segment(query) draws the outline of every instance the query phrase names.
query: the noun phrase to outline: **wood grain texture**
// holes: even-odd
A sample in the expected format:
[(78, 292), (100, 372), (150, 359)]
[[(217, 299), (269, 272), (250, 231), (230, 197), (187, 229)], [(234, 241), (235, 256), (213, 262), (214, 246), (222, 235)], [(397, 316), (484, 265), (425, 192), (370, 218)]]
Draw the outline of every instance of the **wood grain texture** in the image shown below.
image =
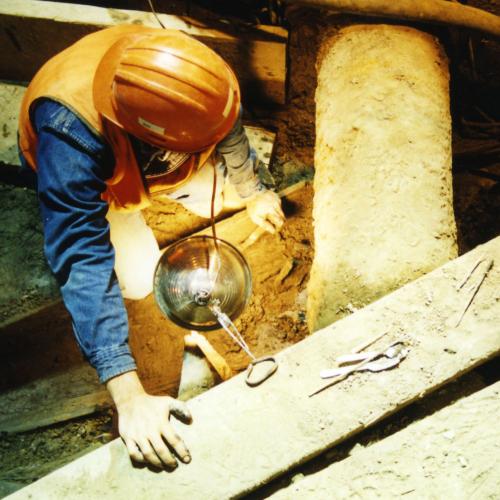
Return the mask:
[[(380, 300), (283, 351), (278, 355), (279, 371), (264, 384), (254, 389), (246, 387), (243, 373), (188, 402), (194, 421), (191, 426), (174, 425), (191, 450), (193, 461), (188, 465), (180, 465), (173, 473), (157, 473), (132, 467), (123, 444), (117, 440), (49, 475), (15, 494), (12, 499), (30, 498), (45, 499), (80, 498), (217, 499), (237, 497), (252, 491), (296, 465), (302, 463), (454, 379), (500, 352), (500, 337), (498, 333), (500, 266), (493, 268), (459, 327), (446, 327), (447, 320), (461, 308), (464, 297), (455, 289), (479, 256), (485, 254), (500, 263), (500, 236)], [(306, 396), (320, 384), (319, 370), (332, 365), (335, 358), (387, 329), (389, 333), (383, 340), (384, 344), (396, 338), (404, 338), (411, 350), (408, 356), (397, 369), (376, 374), (361, 373), (313, 398)]]
[(353, 307), (358, 309), (432, 270), (457, 256), (456, 231), (452, 199), (451, 152), (451, 120), (449, 108), (448, 71), (447, 58), (438, 41), (428, 34), (403, 26), (375, 25), (353, 25), (324, 40), (318, 58), (318, 85), (316, 91), (316, 133), (314, 195), (314, 228), (315, 254), (308, 286), (307, 320), (310, 331), (322, 328), (346, 315)]
[(497, 422), (500, 411), (500, 382), (461, 400), (373, 445), (360, 450), (353, 450), (353, 455), (276, 493), (269, 498), (280, 500), (297, 498), (314, 500), (331, 499), (333, 491), (335, 499), (370, 498), (394, 499), (403, 497), (410, 499), (435, 498), (464, 499), (476, 499), (497, 498), (500, 490), (500, 427)]
[(103, 410), (112, 406), (112, 401), (107, 391), (103, 390), (98, 392), (68, 399), (62, 400), (55, 404), (23, 414), (19, 414), (9, 418), (0, 420), (0, 432), (14, 433), (17, 432), (23, 432), (48, 426), (68, 420), (83, 416), (89, 415)]
[[(56, 2), (29, 0), (2, 0), (0, 7), (0, 45), (3, 49), (0, 54), (0, 78), (15, 81), (29, 81), (45, 61), (82, 37), (100, 29), (120, 24), (136, 24), (154, 27), (160, 26), (152, 14), (148, 12), (121, 10)], [(227, 27), (227, 32), (214, 29), (190, 18), (159, 14), (162, 23), (168, 28), (181, 30), (202, 41), (216, 51), (232, 66), (240, 81), (245, 99), (257, 99), (280, 104), (285, 103), (286, 30), (276, 27), (265, 27), (248, 30), (244, 33), (230, 35), (231, 27)], [(57, 36), (48, 37), (46, 33), (57, 33)]]

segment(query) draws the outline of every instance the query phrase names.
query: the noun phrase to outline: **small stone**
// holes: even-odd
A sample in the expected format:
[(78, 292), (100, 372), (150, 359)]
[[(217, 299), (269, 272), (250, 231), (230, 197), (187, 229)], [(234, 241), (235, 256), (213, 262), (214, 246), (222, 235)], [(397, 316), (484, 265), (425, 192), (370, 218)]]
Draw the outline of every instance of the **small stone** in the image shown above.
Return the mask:
[(299, 473), (292, 476), (291, 481), (292, 485), (293, 484), (304, 479), (304, 477), (305, 477), (303, 473)]
[(354, 307), (352, 303), (348, 303), (346, 306), (346, 309), (351, 313), (353, 313), (357, 311), (358, 309), (355, 307)]
[(451, 440), (454, 439), (455, 435), (455, 433), (454, 432), (450, 430), (443, 433), (443, 436), (447, 439)]

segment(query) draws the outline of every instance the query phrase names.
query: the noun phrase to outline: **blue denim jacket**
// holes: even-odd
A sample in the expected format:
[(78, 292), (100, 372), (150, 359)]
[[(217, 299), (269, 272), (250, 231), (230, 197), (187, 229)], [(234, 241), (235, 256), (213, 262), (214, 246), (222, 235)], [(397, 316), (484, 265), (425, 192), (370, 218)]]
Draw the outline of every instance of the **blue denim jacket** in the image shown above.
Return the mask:
[[(65, 305), (71, 315), (76, 339), (84, 355), (97, 370), (101, 382), (136, 368), (128, 343), (128, 321), (125, 307), (114, 269), (114, 250), (110, 242), (109, 225), (105, 217), (109, 206), (100, 198), (106, 187), (105, 181), (113, 175), (114, 158), (109, 146), (101, 140), (70, 110), (61, 104), (50, 100), (43, 100), (36, 107), (32, 116), (33, 124), (38, 136), (37, 160), (38, 194), (45, 235), (45, 253), (49, 264), (59, 284)], [(250, 148), (239, 119), (234, 128), (217, 148), (226, 160), (230, 179), (244, 198), (261, 189), (260, 184), (253, 171), (255, 154)]]

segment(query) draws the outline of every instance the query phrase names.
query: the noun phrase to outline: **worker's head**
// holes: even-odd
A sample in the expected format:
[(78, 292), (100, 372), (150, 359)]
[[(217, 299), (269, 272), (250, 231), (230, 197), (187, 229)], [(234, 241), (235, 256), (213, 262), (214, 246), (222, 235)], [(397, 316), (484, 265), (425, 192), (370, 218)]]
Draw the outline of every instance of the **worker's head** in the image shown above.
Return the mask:
[(126, 35), (107, 51), (99, 65), (94, 79), (93, 90), (95, 106), (102, 115), (139, 139), (160, 148), (180, 152), (194, 152), (203, 150), (221, 140), (231, 129), (239, 113), (240, 95), (238, 83), (231, 69), (219, 55), (202, 43), (176, 30), (151, 30), (138, 34)]

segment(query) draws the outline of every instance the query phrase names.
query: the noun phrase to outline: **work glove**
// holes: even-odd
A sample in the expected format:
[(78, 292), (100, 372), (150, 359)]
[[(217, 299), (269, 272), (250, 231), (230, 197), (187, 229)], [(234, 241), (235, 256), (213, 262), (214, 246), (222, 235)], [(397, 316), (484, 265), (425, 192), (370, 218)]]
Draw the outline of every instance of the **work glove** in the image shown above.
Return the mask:
[(284, 220), (284, 215), (281, 206), (281, 200), (278, 194), (270, 190), (266, 189), (258, 192), (249, 199), (246, 206), (248, 214), (252, 221), (258, 226), (272, 234), (279, 230), (283, 224)]

